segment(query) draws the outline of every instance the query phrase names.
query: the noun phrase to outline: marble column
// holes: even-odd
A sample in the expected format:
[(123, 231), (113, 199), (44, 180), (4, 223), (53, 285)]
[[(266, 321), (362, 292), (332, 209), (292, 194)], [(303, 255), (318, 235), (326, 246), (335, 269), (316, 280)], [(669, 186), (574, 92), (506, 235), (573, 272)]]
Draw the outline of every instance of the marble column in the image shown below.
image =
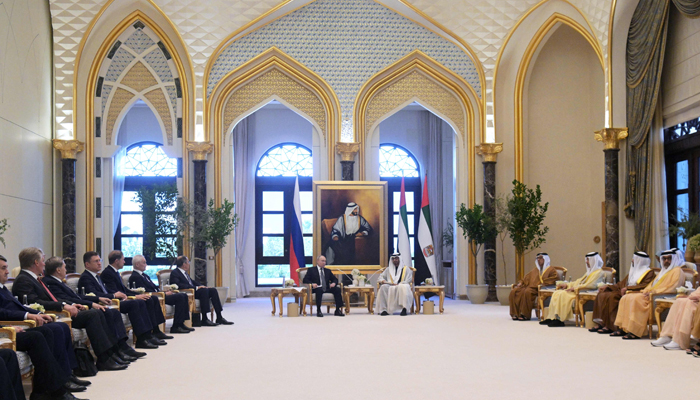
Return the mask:
[[(188, 142), (187, 149), (193, 153), (194, 175), (194, 204), (198, 207), (207, 208), (207, 176), (206, 172), (207, 164), (207, 155), (212, 152), (214, 146), (209, 143), (205, 142)], [(193, 257), (194, 263), (194, 278), (204, 285), (207, 285), (207, 253), (206, 244), (202, 241), (195, 243)], [(194, 229), (198, 230), (202, 222), (195, 214)]]
[(62, 162), (62, 256), (64, 259), (68, 273), (72, 273), (76, 271), (76, 163), (77, 153), (84, 149), (84, 144), (76, 140), (67, 140), (53, 139), (53, 147), (61, 152)]
[[(477, 147), (477, 153), (483, 157), (482, 165), (484, 169), (483, 173), (484, 177), (483, 186), (483, 191), (484, 213), (495, 220), (496, 214), (495, 204), (496, 200), (496, 164), (497, 154), (503, 150), (502, 143), (483, 143)], [(496, 291), (497, 277), (497, 271), (496, 242), (496, 238), (484, 243), (484, 281), (489, 287), (488, 295), (486, 301), (497, 301)]]
[(336, 150), (337, 154), (341, 155), (341, 159), (342, 175), (341, 179), (344, 181), (354, 181), (354, 170), (355, 156), (359, 150), (359, 143), (349, 142), (338, 142), (336, 145)]
[(618, 274), (617, 279), (620, 280), (619, 247), (619, 141), (627, 137), (628, 133), (627, 128), (606, 128), (595, 133), (595, 139), (604, 143), (605, 165), (605, 241), (605, 263), (606, 267), (614, 268)]

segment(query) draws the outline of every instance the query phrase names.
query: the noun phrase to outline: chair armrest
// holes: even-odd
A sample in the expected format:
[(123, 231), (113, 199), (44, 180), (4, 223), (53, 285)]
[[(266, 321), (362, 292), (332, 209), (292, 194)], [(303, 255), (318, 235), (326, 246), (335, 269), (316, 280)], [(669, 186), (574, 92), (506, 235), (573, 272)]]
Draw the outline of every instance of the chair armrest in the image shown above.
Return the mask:
[(115, 306), (118, 310), (120, 307), (120, 302), (122, 302), (118, 299), (111, 299), (111, 305)]
[[(63, 310), (61, 311), (46, 311), (45, 314), (48, 314), (53, 315), (56, 317), (72, 318), (71, 317), (70, 312)], [(56, 318), (53, 319), (56, 320)]]
[(193, 296), (195, 293), (195, 289), (178, 289), (186, 293), (191, 293)]
[(10, 343), (5, 343), (0, 345), (0, 348), (9, 348), (16, 352), (16, 335), (17, 333), (15, 327), (2, 327), (0, 330), (0, 338), (4, 337), (8, 339), (12, 342)]
[(4, 325), (5, 327), (12, 326), (20, 326), (28, 329), (37, 327), (36, 326), (36, 322), (32, 320), (25, 320), (21, 321), (0, 321), (0, 325)]
[(137, 298), (134, 296), (128, 296), (127, 299), (130, 300), (134, 300)]

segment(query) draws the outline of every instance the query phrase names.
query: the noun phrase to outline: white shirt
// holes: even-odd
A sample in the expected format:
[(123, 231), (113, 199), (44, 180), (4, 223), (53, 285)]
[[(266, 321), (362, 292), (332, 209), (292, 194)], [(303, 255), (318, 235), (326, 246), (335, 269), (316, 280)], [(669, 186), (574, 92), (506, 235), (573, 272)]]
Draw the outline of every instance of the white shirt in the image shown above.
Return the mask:
[(35, 280), (38, 280), (38, 276), (34, 273), (32, 271), (25, 269), (24, 271), (31, 275)]

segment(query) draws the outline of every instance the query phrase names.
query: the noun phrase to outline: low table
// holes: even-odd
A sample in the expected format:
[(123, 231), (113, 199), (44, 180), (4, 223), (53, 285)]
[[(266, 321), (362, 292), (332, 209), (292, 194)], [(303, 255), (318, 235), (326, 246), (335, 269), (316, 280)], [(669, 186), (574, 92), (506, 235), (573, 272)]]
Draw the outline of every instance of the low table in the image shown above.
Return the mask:
[(272, 315), (274, 316), (276, 312), (275, 297), (279, 298), (278, 299), (279, 305), (279, 316), (282, 317), (283, 313), (283, 300), (282, 300), (285, 295), (293, 295), (295, 298), (295, 302), (299, 303), (300, 298), (301, 300), (301, 308), (303, 311), (303, 315), (306, 316), (306, 312), (305, 308), (306, 302), (308, 295), (306, 287), (291, 287), (287, 288), (272, 288), (270, 297), (272, 305)]
[(350, 294), (355, 293), (359, 295), (368, 296), (370, 300), (366, 301), (368, 306), (368, 310), (370, 314), (374, 314), (374, 304), (375, 294), (374, 287), (370, 285), (362, 286), (355, 286), (352, 285), (348, 286), (344, 286), (344, 298), (346, 315), (350, 313), (350, 301), (349, 303)]
[(414, 286), (414, 296), (416, 304), (416, 314), (419, 314), (421, 308), (420, 297), (426, 293), (431, 292), (435, 293), (439, 295), (439, 311), (441, 315), (444, 311), (445, 285), (423, 285), (419, 286)]

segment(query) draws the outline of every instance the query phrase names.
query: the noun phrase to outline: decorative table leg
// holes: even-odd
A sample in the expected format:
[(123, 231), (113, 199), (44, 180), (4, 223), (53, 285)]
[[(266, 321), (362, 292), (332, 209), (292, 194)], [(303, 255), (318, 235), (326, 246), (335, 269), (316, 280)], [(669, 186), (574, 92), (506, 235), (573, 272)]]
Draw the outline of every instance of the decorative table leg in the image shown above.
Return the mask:
[(345, 309), (345, 313), (348, 314), (350, 313), (349, 297), (349, 293), (347, 290), (343, 292), (344, 297)]
[(444, 304), (445, 294), (444, 289), (439, 292), (440, 299), (439, 308), (440, 315), (441, 314), (443, 314), (444, 310)]
[(274, 298), (276, 294), (275, 290), (271, 291), (270, 299), (272, 304), (272, 316), (274, 316), (276, 312), (276, 307)]
[(369, 310), (371, 315), (374, 315), (374, 305), (375, 295), (373, 290), (369, 295)]
[(279, 316), (282, 317), (283, 315), (283, 293), (280, 292), (278, 295), (278, 301), (280, 310), (279, 312)]
[(419, 292), (415, 292), (414, 294), (414, 298), (416, 305), (416, 314), (420, 314), (421, 305), (420, 302), (420, 296), (421, 296)]
[(304, 316), (306, 316), (307, 315), (306, 310), (306, 305), (308, 293), (305, 289), (303, 292), (302, 290), (302, 311)]

